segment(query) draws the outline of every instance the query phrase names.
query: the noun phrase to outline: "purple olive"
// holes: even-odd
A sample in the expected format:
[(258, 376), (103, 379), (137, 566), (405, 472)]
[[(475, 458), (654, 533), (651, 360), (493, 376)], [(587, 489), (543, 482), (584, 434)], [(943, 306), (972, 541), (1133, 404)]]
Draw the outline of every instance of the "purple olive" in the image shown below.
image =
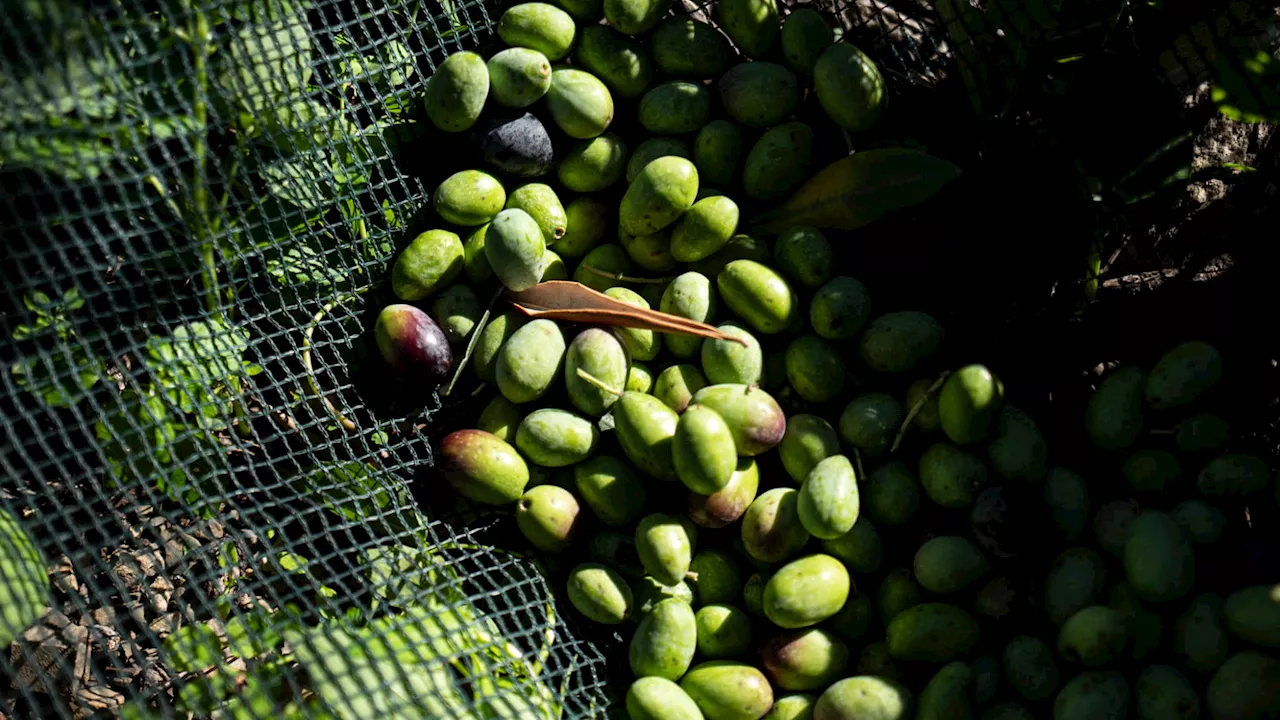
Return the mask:
[(452, 354), (446, 335), (427, 313), (411, 305), (403, 304), (392, 304), (383, 309), (377, 318), (375, 331), (376, 341), (383, 357), (392, 368), (401, 373), (411, 375), (413, 379), (428, 384), (440, 384), (448, 378), (452, 362)]

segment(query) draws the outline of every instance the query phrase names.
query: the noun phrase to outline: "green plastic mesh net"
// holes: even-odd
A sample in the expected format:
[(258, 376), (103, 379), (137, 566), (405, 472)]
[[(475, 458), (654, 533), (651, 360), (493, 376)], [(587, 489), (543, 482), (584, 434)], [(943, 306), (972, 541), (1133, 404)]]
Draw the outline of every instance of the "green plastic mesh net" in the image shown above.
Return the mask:
[[(0, 464), (0, 639), (10, 648), (0, 660), (0, 717), (95, 716), (556, 718), (605, 715), (618, 694), (607, 676), (603, 637), (587, 642), (559, 615), (538, 561), (480, 543), (485, 516), (438, 518), (420, 481), (432, 463), (431, 428), (451, 407), (436, 397), (420, 408), (368, 391), (372, 293), (383, 287), (390, 263), (421, 223), (432, 189), (421, 99), (430, 72), (451, 52), (491, 45), (501, 5), (471, 0), (7, 0), (0, 11), (0, 265), (4, 273)], [(817, 4), (880, 62), (898, 91), (928, 91), (960, 66), (958, 105), (994, 118), (1016, 89), (1000, 85), (1026, 48), (996, 30), (1018, 28), (1031, 38), (1058, 37), (1057, 4), (882, 3), (874, 0), (837, 0)], [(1071, 20), (1096, 36), (1109, 14)], [(711, 8), (679, 2), (673, 12), (713, 17)]]

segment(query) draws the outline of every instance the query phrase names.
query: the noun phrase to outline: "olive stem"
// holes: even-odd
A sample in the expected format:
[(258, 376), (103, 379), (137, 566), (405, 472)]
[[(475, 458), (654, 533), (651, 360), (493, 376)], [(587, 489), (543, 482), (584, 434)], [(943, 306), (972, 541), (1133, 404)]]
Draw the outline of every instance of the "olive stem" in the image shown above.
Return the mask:
[(594, 386), (618, 397), (622, 396), (623, 392), (608, 386), (607, 384), (581, 368), (577, 368), (576, 373), (579, 377), (585, 380)]
[(668, 281), (670, 278), (643, 278), (628, 276), (618, 273), (611, 273), (589, 265), (582, 265), (581, 268), (592, 274), (602, 277), (623, 282), (642, 284), (661, 284)]
[(950, 374), (951, 372), (947, 371), (942, 373), (917, 401), (910, 409), (900, 428), (890, 449), (890, 453), (896, 452), (905, 436), (906, 433), (914, 419), (932, 395), (933, 393), (937, 392)]
[(184, 11), (190, 15), (190, 24), (186, 32), (192, 47), (193, 85), (192, 112), (193, 124), (201, 130), (191, 137), (192, 153), (195, 162), (191, 202), (195, 212), (193, 231), (199, 241), (202, 264), (202, 282), (206, 308), (211, 315), (217, 314), (219, 309), (217, 267), (217, 245), (211, 235), (207, 169), (208, 161), (208, 98), (210, 43), (211, 34), (207, 18), (202, 9), (196, 8), (188, 0), (182, 4)]
[(866, 478), (861, 455), (860, 450), (854, 447), (853, 451), (857, 472), (857, 478), (862, 479)]
[(502, 293), (504, 289), (500, 288), (494, 294), (480, 320), (473, 329), (472, 334), (463, 356), (443, 394), (446, 397), (450, 395), (472, 355), (482, 332), (488, 323), (494, 303)]
[[(190, 203), (193, 215), (183, 215), (199, 244), (202, 267), (201, 278), (206, 310), (212, 316), (220, 316), (230, 324), (229, 312), (220, 311), (218, 280), (218, 247), (214, 235), (220, 224), (210, 208), (208, 173), (209, 153), (209, 60), (213, 52), (211, 46), (212, 33), (208, 18), (203, 9), (193, 6), (190, 0), (184, 0), (181, 6), (190, 19), (179, 37), (191, 47), (193, 76), (192, 116), (193, 124), (201, 131), (191, 136), (192, 155), (194, 162)], [(236, 398), (232, 403), (236, 429), (240, 437), (250, 437), (252, 430), (248, 422), (248, 413), (243, 396), (243, 386), (239, 376), (232, 376), (228, 383)], [(167, 195), (161, 182), (156, 178), (152, 184), (163, 195)], [(168, 200), (170, 207), (176, 206)]]
[(353, 432), (358, 429), (357, 425), (337, 410), (330, 400), (321, 393), (314, 369), (311, 348), (313, 335), (319, 324), (334, 308), (346, 301), (352, 299), (365, 292), (371, 288), (367, 288), (346, 294), (322, 306), (320, 310), (314, 314), (305, 331), (301, 352), (301, 359), (304, 367), (307, 388), (312, 395), (320, 401), (325, 408), (340, 424), (345, 430)]
[(491, 552), (510, 556), (534, 563), (540, 571), (544, 569), (535, 557), (528, 553), (516, 550), (472, 543), (462, 543), (454, 541), (446, 541), (436, 545), (436, 549), (441, 550), (449, 550), (449, 549), (472, 552)]
[(161, 179), (154, 175), (149, 175), (144, 178), (144, 182), (153, 188), (156, 192), (164, 201), (166, 206), (174, 216), (180, 220), (184, 218), (183, 213), (169, 195), (167, 187)]

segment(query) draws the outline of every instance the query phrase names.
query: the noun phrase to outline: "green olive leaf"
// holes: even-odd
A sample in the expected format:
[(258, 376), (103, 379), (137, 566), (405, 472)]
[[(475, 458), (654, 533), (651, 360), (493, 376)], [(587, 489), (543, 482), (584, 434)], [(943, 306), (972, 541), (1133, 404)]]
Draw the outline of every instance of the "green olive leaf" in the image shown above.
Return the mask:
[(757, 216), (747, 224), (758, 232), (772, 234), (797, 225), (809, 225), (823, 229), (857, 229), (876, 221), (895, 211), (915, 206), (931, 198), (961, 175), (960, 167), (944, 159), (906, 147), (886, 147), (857, 152), (832, 163), (815, 174), (795, 191), (789, 199), (777, 208)]

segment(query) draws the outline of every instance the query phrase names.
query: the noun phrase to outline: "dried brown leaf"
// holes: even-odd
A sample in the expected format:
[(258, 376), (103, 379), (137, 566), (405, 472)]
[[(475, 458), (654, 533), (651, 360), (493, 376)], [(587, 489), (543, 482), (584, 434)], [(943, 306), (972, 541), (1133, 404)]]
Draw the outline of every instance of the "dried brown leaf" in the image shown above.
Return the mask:
[(507, 292), (507, 298), (514, 307), (528, 317), (559, 321), (653, 330), (659, 332), (700, 336), (706, 338), (727, 340), (746, 345), (745, 341), (721, 331), (710, 325), (654, 310), (638, 307), (622, 302), (574, 281), (548, 281), (519, 292)]

